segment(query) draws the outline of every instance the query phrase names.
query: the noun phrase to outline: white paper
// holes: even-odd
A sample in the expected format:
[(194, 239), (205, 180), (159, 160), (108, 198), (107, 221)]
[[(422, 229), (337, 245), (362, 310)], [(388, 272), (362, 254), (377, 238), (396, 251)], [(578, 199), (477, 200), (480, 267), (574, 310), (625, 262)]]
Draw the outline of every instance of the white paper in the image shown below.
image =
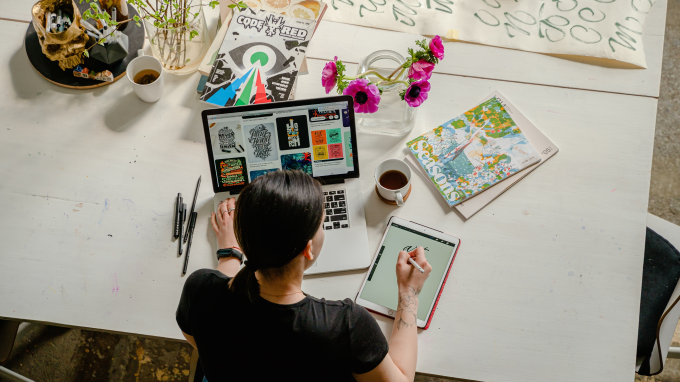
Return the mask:
[(617, 60), (646, 68), (642, 39), (642, 32), (646, 18), (655, 0), (462, 0), (458, 1), (448, 0), (332, 0), (325, 15), (326, 20), (425, 35), (438, 35), (452, 39), (502, 47), (542, 53), (586, 56)]

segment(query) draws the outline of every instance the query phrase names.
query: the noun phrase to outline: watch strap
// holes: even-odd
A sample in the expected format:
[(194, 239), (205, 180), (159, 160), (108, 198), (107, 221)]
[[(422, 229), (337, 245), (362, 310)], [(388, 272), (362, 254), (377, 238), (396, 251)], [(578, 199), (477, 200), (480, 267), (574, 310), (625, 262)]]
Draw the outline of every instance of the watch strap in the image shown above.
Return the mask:
[(234, 248), (228, 248), (224, 249), (219, 249), (216, 254), (218, 260), (221, 258), (235, 257), (235, 258), (239, 259), (240, 263), (242, 264), (244, 260), (244, 256), (242, 252)]

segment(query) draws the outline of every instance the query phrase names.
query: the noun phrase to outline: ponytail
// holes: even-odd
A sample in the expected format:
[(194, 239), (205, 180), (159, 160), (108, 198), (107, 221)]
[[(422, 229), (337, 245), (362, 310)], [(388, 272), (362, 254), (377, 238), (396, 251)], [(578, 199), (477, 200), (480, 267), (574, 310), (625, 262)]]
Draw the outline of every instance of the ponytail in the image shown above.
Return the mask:
[(247, 259), (243, 267), (231, 281), (230, 290), (247, 301), (254, 302), (260, 295), (260, 286), (255, 274), (256, 270), (271, 271), (279, 271), (299, 255), (320, 228), (324, 212), (323, 205), (324, 199), (322, 187), (313, 177), (301, 171), (279, 170), (260, 176), (241, 191), (234, 213), (234, 232), (239, 245)]
[(255, 274), (256, 269), (251, 264), (249, 267), (247, 260), (244, 267), (235, 275), (230, 284), (231, 291), (237, 295), (245, 298), (250, 302), (254, 302), (260, 294), (260, 286)]

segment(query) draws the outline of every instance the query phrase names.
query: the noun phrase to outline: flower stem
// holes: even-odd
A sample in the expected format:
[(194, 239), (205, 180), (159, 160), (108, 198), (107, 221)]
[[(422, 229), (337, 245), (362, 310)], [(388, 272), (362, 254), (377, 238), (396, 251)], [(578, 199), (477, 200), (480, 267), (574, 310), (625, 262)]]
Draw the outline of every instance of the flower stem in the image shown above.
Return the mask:
[(389, 81), (390, 79), (383, 76), (381, 74), (374, 70), (369, 70), (367, 71), (362, 73), (354, 77), (349, 76), (345, 76), (345, 79), (352, 80), (360, 78), (369, 74), (373, 74), (379, 78), (385, 81)]
[(401, 75), (405, 69), (406, 68), (400, 67), (399, 67), (393, 71), (387, 78), (391, 80), (395, 73), (397, 73), (401, 68), (401, 70), (397, 76), (397, 78), (401, 76)]

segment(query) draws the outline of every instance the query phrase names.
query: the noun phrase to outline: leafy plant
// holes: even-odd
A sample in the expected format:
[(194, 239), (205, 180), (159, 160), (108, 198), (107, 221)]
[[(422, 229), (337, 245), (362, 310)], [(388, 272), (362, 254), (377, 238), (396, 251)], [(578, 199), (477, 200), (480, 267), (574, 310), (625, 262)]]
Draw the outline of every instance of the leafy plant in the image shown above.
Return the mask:
[[(149, 38), (153, 42), (158, 44), (164, 62), (172, 63), (173, 67), (180, 68), (187, 64), (188, 59), (181, 59), (182, 54), (186, 55), (186, 38), (188, 34), (189, 41), (198, 36), (199, 32), (192, 27), (193, 20), (201, 13), (195, 9), (201, 5), (200, 0), (195, 6), (192, 0), (127, 0), (129, 4), (134, 5), (139, 14), (130, 19), (119, 22), (114, 21), (108, 12), (102, 9), (100, 5), (110, 9), (114, 4), (114, 0), (78, 0), (81, 2), (86, 1), (91, 7), (82, 14), (83, 19), (103, 20), (110, 26), (116, 27), (107, 29), (107, 36), (113, 33), (123, 24), (133, 20), (137, 26), (141, 26), (141, 20), (145, 20), (157, 28)], [(248, 6), (241, 0), (237, 3), (232, 0), (228, 7), (232, 9), (244, 9)], [(213, 9), (220, 4), (220, 0), (211, 0), (208, 5)], [(104, 37), (96, 42), (103, 45)], [(87, 49), (84, 54), (88, 56)]]

